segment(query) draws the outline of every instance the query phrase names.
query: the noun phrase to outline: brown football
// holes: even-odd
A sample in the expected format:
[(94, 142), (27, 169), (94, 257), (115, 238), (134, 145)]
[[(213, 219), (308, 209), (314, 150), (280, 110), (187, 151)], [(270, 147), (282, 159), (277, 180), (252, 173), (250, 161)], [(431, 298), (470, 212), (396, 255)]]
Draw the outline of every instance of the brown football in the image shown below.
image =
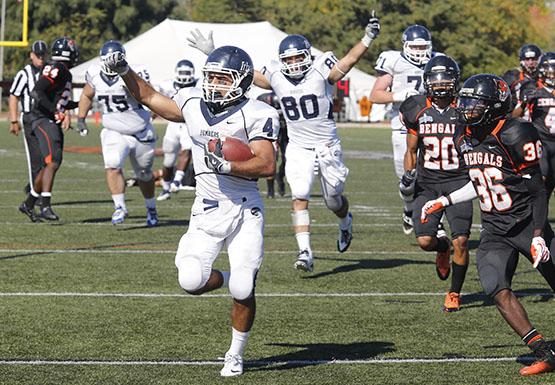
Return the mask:
[[(222, 141), (222, 152), (225, 160), (232, 161), (245, 161), (255, 157), (248, 145), (239, 139), (232, 137), (225, 137), (221, 139)], [(214, 138), (209, 141), (208, 146), (209, 151), (214, 152), (216, 144), (218, 139)]]

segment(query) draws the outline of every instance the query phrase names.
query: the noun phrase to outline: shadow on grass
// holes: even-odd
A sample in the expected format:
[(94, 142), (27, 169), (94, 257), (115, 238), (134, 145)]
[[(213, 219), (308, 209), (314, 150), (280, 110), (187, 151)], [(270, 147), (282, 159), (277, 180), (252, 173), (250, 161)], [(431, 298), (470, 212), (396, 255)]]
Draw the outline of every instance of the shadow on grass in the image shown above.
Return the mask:
[[(461, 307), (467, 309), (479, 307), (486, 307), (495, 305), (494, 300), (487, 296), (482, 292), (478, 292), (474, 293), (464, 294), (461, 298)], [(529, 288), (527, 289), (515, 290), (514, 293), (518, 298), (527, 297), (536, 297), (533, 303), (538, 303), (547, 302), (551, 300), (555, 295), (547, 288)]]
[(395, 351), (394, 342), (374, 341), (372, 342), (363, 342), (347, 344), (322, 343), (308, 344), (273, 343), (266, 345), (279, 347), (298, 348), (294, 352), (277, 355), (265, 358), (258, 362), (254, 362), (248, 365), (256, 367), (254, 370), (264, 371), (271, 370), (286, 370), (292, 368), (320, 365), (333, 360), (362, 360), (371, 359), (386, 353)]
[(435, 264), (435, 262), (400, 258), (384, 259), (354, 259), (332, 258), (321, 258), (315, 257), (316, 260), (321, 259), (329, 261), (349, 262), (349, 264), (342, 265), (328, 271), (325, 271), (311, 275), (301, 277), (304, 279), (316, 279), (331, 275), (342, 273), (348, 273), (356, 270), (365, 269), (389, 269), (407, 265), (426, 265)]
[(110, 199), (105, 199), (103, 200), (92, 200), (72, 201), (62, 201), (54, 202), (53, 201), (52, 206), (67, 206), (85, 204), (113, 204), (113, 201)]

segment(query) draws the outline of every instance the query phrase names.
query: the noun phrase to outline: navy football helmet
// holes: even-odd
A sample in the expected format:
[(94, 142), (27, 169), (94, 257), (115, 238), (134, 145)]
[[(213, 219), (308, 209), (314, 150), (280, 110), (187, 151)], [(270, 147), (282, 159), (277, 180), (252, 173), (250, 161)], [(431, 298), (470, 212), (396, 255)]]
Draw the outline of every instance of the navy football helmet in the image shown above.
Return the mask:
[(428, 29), (421, 25), (415, 24), (405, 29), (402, 37), (404, 57), (410, 62), (418, 66), (423, 66), (431, 59), (432, 51), (432, 40), (431, 35)]
[(279, 49), (279, 58), (281, 65), (281, 72), (286, 76), (297, 79), (302, 78), (307, 71), (311, 68), (313, 58), (311, 52), (311, 44), (303, 35), (289, 35), (280, 42)]
[(455, 60), (448, 56), (444, 55), (438, 55), (431, 59), (425, 66), (423, 76), (424, 84), (428, 97), (433, 98), (453, 98), (458, 91), (459, 85), (460, 70), (458, 65)]
[(192, 62), (188, 60), (181, 60), (176, 64), (175, 73), (175, 82), (180, 86), (184, 87), (192, 85), (194, 82), (194, 66)]
[(539, 72), (539, 76), (543, 83), (551, 87), (555, 87), (555, 52), (547, 52), (542, 55), (538, 68)]
[(105, 66), (104, 63), (106, 56), (107, 55), (114, 52), (120, 52), (125, 55), (125, 49), (122, 44), (118, 41), (112, 40), (108, 40), (110, 41), (105, 42), (100, 50), (100, 54), (99, 52), (101, 63), (101, 70), (105, 75), (113, 77), (119, 75), (114, 71)]
[(70, 38), (66, 37), (62, 37), (56, 39), (53, 43), (51, 49), (51, 59), (57, 61), (67, 62), (69, 67), (73, 67), (78, 62), (79, 58), (79, 51), (77, 46), (74, 40)]
[(504, 79), (492, 74), (479, 74), (471, 77), (464, 83), (459, 93), (458, 106), (460, 113), (460, 118), (463, 123), (472, 126), (492, 123), (508, 114), (511, 108), (511, 93), (508, 85)]
[(540, 48), (536, 45), (532, 44), (527, 44), (522, 46), (519, 52), (519, 56), (520, 64), (521, 68), (531, 76), (535, 76), (537, 73), (538, 66), (542, 52)]
[[(237, 47), (231, 46), (223, 46), (216, 49), (209, 54), (206, 62), (202, 70), (203, 76), (202, 88), (204, 101), (214, 106), (224, 107), (241, 98), (243, 98), (253, 83), (254, 72), (251, 58), (245, 51)], [(227, 77), (231, 84), (225, 84), (217, 79), (223, 77)]]

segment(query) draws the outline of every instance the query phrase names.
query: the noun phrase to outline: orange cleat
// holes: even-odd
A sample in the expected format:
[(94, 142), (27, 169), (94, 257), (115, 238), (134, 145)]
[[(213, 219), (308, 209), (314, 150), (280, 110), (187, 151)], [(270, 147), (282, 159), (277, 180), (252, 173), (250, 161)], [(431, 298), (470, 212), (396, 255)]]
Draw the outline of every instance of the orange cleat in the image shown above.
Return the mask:
[(451, 250), (452, 246), (451, 241), (447, 238), (449, 245), (448, 249), (444, 252), (437, 252), (436, 257), (436, 271), (438, 276), (441, 280), (445, 280), (449, 277), (450, 271), (450, 262)]
[(460, 310), (460, 294), (455, 292), (450, 292), (446, 294), (443, 310), (445, 312), (455, 312)]
[(540, 374), (550, 372), (554, 370), (554, 367), (547, 361), (536, 361), (531, 364), (531, 365), (521, 368), (519, 372), (522, 376), (527, 376)]

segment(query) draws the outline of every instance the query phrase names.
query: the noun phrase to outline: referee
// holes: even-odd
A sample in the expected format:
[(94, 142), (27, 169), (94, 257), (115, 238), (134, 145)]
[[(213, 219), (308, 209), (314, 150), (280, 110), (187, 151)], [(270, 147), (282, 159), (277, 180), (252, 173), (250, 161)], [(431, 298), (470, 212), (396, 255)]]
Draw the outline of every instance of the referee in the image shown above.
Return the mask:
[[(16, 74), (10, 90), (9, 103), (9, 117), (10, 121), (9, 132), (17, 136), (21, 130), (21, 123), (22, 123), (24, 135), (24, 144), (27, 157), (27, 161), (29, 177), (29, 184), (24, 188), (27, 194), (32, 187), (35, 178), (43, 165), (37, 138), (31, 129), (30, 118), (29, 114), (32, 107), (32, 100), (29, 94), (33, 89), (43, 67), (45, 62), (45, 58), (47, 51), (47, 44), (41, 40), (37, 40), (32, 45), (30, 54), (31, 64), (28, 64)], [(21, 104), (21, 117), (18, 112), (18, 105)]]

